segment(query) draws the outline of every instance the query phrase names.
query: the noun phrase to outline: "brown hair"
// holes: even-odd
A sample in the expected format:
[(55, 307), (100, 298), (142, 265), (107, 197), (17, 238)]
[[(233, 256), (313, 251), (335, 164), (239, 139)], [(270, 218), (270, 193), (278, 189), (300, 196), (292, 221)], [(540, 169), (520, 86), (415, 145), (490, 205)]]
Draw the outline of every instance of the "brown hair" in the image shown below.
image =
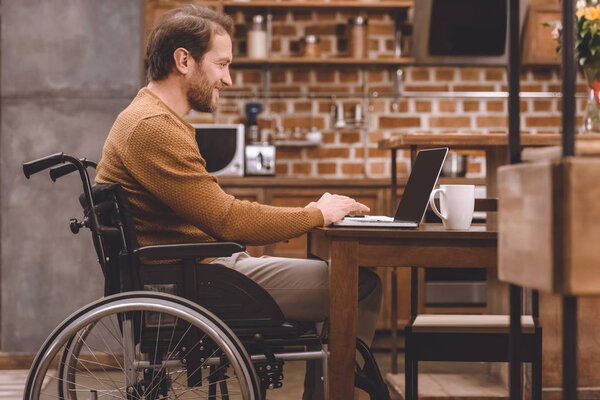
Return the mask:
[(199, 62), (208, 49), (214, 34), (233, 34), (233, 22), (230, 17), (207, 8), (190, 5), (186, 5), (166, 12), (160, 21), (153, 30), (148, 39), (145, 64), (148, 81), (157, 81), (166, 78), (172, 70), (175, 64), (173, 55), (176, 48), (184, 48), (190, 52), (195, 61)]

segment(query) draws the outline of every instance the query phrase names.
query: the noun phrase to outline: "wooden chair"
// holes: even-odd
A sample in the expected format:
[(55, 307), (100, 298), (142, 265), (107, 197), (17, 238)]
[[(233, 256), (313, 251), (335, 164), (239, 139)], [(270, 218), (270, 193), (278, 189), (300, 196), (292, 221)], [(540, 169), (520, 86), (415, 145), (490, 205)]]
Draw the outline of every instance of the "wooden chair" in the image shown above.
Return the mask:
[[(411, 318), (405, 329), (405, 400), (418, 400), (418, 361), (505, 362), (509, 361), (510, 324), (508, 315), (418, 315), (418, 268), (414, 266), (411, 270)], [(537, 292), (533, 292), (533, 315), (523, 315), (521, 319), (522, 323), (522, 331), (519, 338), (521, 362), (532, 362), (532, 400), (541, 400), (542, 356), (542, 331), (538, 321), (538, 312)], [(476, 211), (497, 211), (497, 199), (477, 199)]]

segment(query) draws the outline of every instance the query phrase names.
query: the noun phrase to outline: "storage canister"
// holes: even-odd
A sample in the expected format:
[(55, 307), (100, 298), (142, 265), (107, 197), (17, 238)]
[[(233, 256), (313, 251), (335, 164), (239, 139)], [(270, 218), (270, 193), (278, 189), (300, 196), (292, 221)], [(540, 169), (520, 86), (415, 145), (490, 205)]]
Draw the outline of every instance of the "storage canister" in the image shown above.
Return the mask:
[(261, 15), (255, 15), (253, 18), (251, 27), (248, 31), (247, 42), (247, 57), (253, 59), (267, 59), (267, 35), (264, 23), (264, 17)]
[(349, 52), (351, 57), (356, 58), (366, 58), (368, 55), (368, 44), (367, 31), (368, 19), (362, 16), (349, 19), (349, 26), (350, 30), (349, 41)]
[(320, 40), (318, 36), (312, 35), (306, 35), (301, 41), (302, 46), (303, 46), (302, 50), (302, 54), (304, 57), (315, 58), (320, 58), (320, 43), (319, 45)]

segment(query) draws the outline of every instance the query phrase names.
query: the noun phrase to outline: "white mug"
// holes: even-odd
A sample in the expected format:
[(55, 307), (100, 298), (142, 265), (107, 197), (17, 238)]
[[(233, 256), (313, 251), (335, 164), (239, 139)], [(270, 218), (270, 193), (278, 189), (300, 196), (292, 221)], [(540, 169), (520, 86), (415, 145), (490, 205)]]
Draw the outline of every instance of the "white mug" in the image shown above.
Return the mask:
[[(430, 197), (430, 204), (432, 209), (437, 216), (441, 218), (445, 229), (452, 230), (464, 230), (469, 229), (472, 221), (474, 206), (474, 185), (440, 185), (440, 188), (433, 190)], [(440, 210), (437, 209), (434, 201), (435, 195), (440, 192)]]

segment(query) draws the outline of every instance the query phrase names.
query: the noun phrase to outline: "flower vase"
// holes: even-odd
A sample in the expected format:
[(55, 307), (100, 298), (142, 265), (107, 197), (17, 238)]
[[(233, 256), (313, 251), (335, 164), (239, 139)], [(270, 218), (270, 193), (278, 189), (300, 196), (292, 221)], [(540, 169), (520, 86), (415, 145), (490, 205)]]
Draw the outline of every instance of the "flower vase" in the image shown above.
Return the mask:
[(600, 62), (597, 62), (584, 66), (583, 70), (588, 83), (588, 97), (587, 101), (586, 114), (584, 118), (584, 126), (583, 133), (600, 132)]

